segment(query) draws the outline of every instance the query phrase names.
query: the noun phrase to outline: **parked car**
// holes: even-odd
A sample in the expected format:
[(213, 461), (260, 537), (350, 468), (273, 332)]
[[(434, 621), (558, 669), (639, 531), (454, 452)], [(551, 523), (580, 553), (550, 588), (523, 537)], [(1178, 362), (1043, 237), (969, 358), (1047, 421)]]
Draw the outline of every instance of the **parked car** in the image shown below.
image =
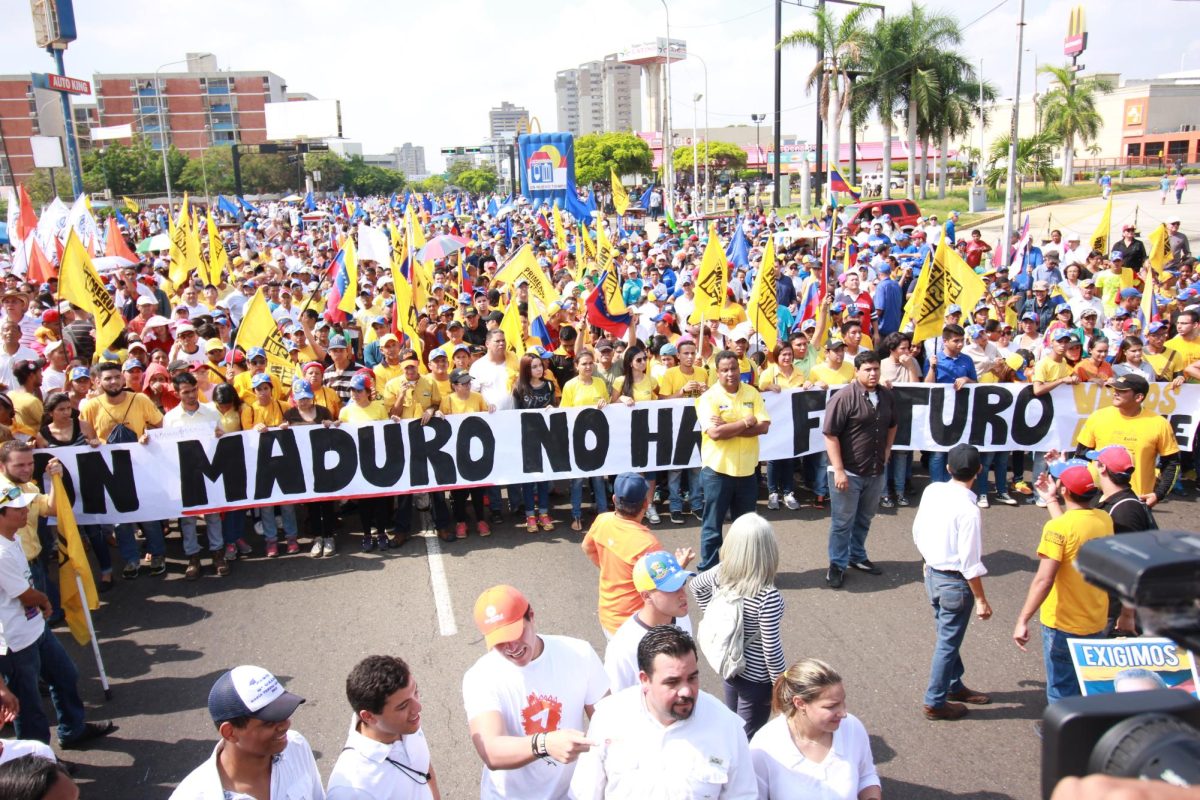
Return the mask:
[[(883, 172), (872, 172), (863, 174), (861, 178), (861, 182), (864, 193), (868, 196), (878, 196), (882, 193), (883, 177)], [(897, 172), (893, 171), (890, 181), (892, 190), (895, 191), (903, 189), (905, 185), (905, 177)]]
[(880, 209), (880, 215), (887, 215), (896, 230), (910, 231), (916, 226), (918, 218), (923, 215), (914, 201), (906, 199), (895, 199), (893, 200), (881, 200), (858, 203), (848, 206), (846, 211), (848, 218), (847, 228), (852, 235), (857, 233), (861, 227), (869, 227), (870, 221), (875, 215), (875, 208)]

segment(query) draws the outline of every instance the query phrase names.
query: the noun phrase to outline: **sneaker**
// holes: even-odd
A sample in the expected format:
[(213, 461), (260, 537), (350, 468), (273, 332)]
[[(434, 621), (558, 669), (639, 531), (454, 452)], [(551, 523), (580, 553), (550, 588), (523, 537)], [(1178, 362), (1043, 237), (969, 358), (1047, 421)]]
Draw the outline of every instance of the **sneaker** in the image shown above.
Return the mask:
[(890, 509), (895, 507), (895, 502), (891, 496), (885, 495), (881, 497), (880, 504), (881, 508)]
[(361, 538), (360, 546), (361, 552), (366, 553), (371, 552), (375, 547), (375, 541), (371, 535), (368, 533)]
[(1006, 492), (1001, 492), (996, 495), (996, 501), (1002, 505), (1011, 506), (1017, 506), (1019, 502)]
[(313, 544), (310, 550), (310, 556), (314, 558), (320, 558), (323, 554), (323, 540), (320, 536), (313, 539)]
[(538, 519), (534, 516), (528, 516), (526, 519), (526, 528), (529, 533), (536, 533), (538, 530)]
[(323, 537), (322, 552), (323, 557), (332, 557), (335, 553), (335, 541), (333, 537)]
[(1046, 508), (1048, 503), (1039, 496), (1034, 502), (1035, 506), (1042, 508)]
[(571, 524), (571, 531), (582, 531), (582, 521), (580, 517), (573, 517)]
[(977, 500), (977, 506), (982, 509), (986, 509), (990, 507), (989, 501), (987, 495), (980, 495)]
[(376, 535), (376, 549), (381, 552), (389, 550), (390, 546), (388, 538), (386, 534), (381, 532)]
[(156, 576), (164, 574), (166, 571), (165, 556), (152, 556), (149, 565), (149, 575)]
[(850, 563), (848, 567), (874, 575), (882, 575), (883, 570), (868, 559), (862, 559), (862, 560)]
[(266, 544), (266, 558), (276, 558), (278, 555), (278, 543), (273, 541)]
[(538, 521), (543, 531), (553, 531), (555, 527), (553, 520), (552, 520), (547, 512), (539, 515)]
[(838, 589), (843, 585), (845, 573), (841, 568), (834, 564), (830, 564), (826, 577), (826, 582), (831, 588)]
[(265, 529), (262, 521), (257, 519), (254, 523), (254, 530), (257, 535), (262, 536), (264, 535), (264, 531)]
[(788, 510), (798, 510), (800, 505), (793, 492), (787, 492), (783, 498), (783, 503)]
[(199, 579), (201, 572), (201, 559), (199, 553), (189, 557), (188, 563), (184, 574), (185, 580), (192, 581)]
[(100, 722), (87, 722), (81, 732), (68, 740), (59, 739), (59, 748), (67, 750), (81, 749), (89, 742), (109, 735), (119, 729), (114, 723), (108, 720)]
[(771, 492), (768, 497), (767, 506), (767, 510), (778, 510), (780, 506), (780, 500), (778, 492)]
[(238, 538), (235, 543), (239, 554), (246, 555), (252, 553), (252, 547), (243, 539)]
[(647, 508), (646, 515), (646, 519), (652, 524), (660, 524), (661, 520), (659, 514), (652, 504)]
[(298, 542), (294, 537), (287, 540), (286, 549), (286, 553), (290, 555), (299, 553), (300, 549)]
[(703, 514), (702, 509), (697, 509), (692, 511), (692, 516), (699, 522), (703, 523)]
[(481, 537), (486, 537), (491, 535), (491, 529), (489, 523), (485, 521), (479, 521), (476, 526), (477, 534)]
[(222, 577), (228, 576), (230, 572), (230, 568), (228, 563), (225, 558), (222, 550), (215, 550), (212, 554), (213, 565), (217, 576)]
[(467, 524), (464, 522), (458, 522), (455, 527), (455, 538), (460, 539), (465, 539), (467, 536)]
[(943, 720), (948, 721), (956, 720), (960, 719), (968, 714), (968, 708), (960, 703), (948, 702), (936, 707), (926, 706), (923, 707), (923, 712), (926, 719), (937, 721)]
[(229, 544), (225, 546), (224, 553), (226, 561), (232, 562), (237, 560), (238, 556), (238, 552), (236, 546), (233, 544)]
[(909, 507), (911, 504), (907, 497), (903, 494), (899, 494), (896, 499), (897, 506), (902, 508)]
[(1033, 495), (1033, 490), (1030, 484), (1023, 480), (1014, 482), (1013, 486), (1013, 490), (1023, 495)]
[(685, 521), (682, 513), (673, 511), (669, 513), (669, 519), (672, 524), (677, 525), (682, 525)]

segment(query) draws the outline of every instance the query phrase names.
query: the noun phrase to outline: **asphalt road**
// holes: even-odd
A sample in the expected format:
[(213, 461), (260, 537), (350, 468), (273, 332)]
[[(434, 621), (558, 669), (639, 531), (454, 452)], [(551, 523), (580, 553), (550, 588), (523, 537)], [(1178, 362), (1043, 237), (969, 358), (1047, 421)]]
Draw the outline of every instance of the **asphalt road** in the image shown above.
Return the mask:
[[(489, 538), (450, 543), (441, 558), (450, 604), (439, 621), (426, 540), (419, 538), (386, 555), (356, 553), (357, 537), (343, 536), (338, 556), (318, 561), (303, 555), (268, 561), (260, 555), (235, 563), (232, 576), (185, 582), (178, 535), (169, 538), (169, 575), (119, 583), (95, 616), (114, 696), (105, 703), (91, 653), (60, 632), (83, 674), (82, 690), (91, 718), (112, 717), (121, 730), (89, 751), (70, 753), (86, 798), (165, 798), (178, 781), (208, 756), (216, 737), (205, 706), (208, 690), (221, 671), (245, 662), (273, 670), (289, 688), (308, 699), (293, 719), (312, 744), (325, 778), (342, 747), (351, 717), (343, 682), (352, 665), (369, 653), (399, 654), (413, 666), (425, 705), (423, 722), (445, 798), (477, 797), (480, 765), (469, 741), (460, 692), (461, 675), (485, 650), (470, 617), (475, 596), (489, 585), (505, 581), (524, 589), (537, 613), (539, 630), (586, 638), (602, 653), (603, 638), (596, 616), (596, 570), (577, 547), (581, 537), (562, 523), (554, 533), (531, 534), (508, 525)], [(789, 661), (812, 655), (828, 660), (845, 676), (850, 706), (869, 730), (886, 797), (898, 798), (1035, 798), (1039, 791), (1040, 745), (1031, 724), (1043, 711), (1043, 670), (1037, 638), (1024, 654), (1008, 638), (1029, 582), (1044, 511), (1031, 506), (984, 510), (986, 585), (996, 616), (988, 622), (973, 621), (964, 646), (968, 686), (991, 693), (995, 701), (957, 722), (928, 722), (920, 710), (935, 635), (910, 532), (915, 508), (880, 512), (868, 542), (871, 557), (886, 570), (882, 577), (853, 572), (840, 592), (824, 587), (828, 514), (812, 510), (765, 512), (765, 502), (759, 508), (776, 524), (783, 558), (777, 582), (787, 601), (784, 642)], [(1196, 528), (1196, 501), (1172, 499), (1158, 514), (1162, 526)], [(698, 545), (698, 525), (656, 528), (665, 546)], [(701, 687), (720, 695), (719, 681), (705, 666)]]

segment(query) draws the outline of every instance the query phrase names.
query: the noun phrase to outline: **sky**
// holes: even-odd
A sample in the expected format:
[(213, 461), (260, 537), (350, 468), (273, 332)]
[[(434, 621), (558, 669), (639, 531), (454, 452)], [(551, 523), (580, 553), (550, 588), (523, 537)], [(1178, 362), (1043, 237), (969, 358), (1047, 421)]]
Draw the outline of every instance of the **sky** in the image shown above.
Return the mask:
[[(214, 52), (222, 69), (271, 71), (286, 79), (289, 90), (341, 101), (344, 137), (362, 143), (366, 153), (383, 153), (408, 141), (424, 146), (429, 170), (442, 169), (441, 147), (480, 144), (487, 135), (488, 110), (506, 100), (527, 108), (547, 132), (556, 128), (554, 74), (667, 33), (663, 0), (561, 0), (557, 2), (458, 0), (445, 1), (311, 0), (208, 0), (201, 4), (164, 3), (159, 0), (125, 0), (119, 6), (82, 0), (75, 9), (79, 37), (65, 53), (67, 75), (90, 80), (94, 72), (148, 72), (189, 52)], [(667, 0), (672, 38), (684, 38), (695, 57), (672, 66), (672, 109), (677, 127), (692, 127), (692, 94), (705, 91), (706, 62), (709, 125), (751, 124), (751, 113), (772, 113), (774, 10), (773, 0)], [(1193, 24), (1159, 24), (1168, 20), (1200, 19), (1200, 3), (1187, 0), (1090, 0), (1086, 5), (1090, 47), (1080, 59), (1088, 71), (1117, 72), (1126, 77), (1150, 77), (1182, 69), (1200, 70), (1200, 43)], [(1015, 81), (1018, 0), (927, 0), (927, 10), (956, 15), (965, 31), (961, 50), (1005, 96), (1011, 96)], [(1061, 46), (1074, 0), (1029, 0), (1026, 10), (1022, 94), (1033, 91), (1033, 62), (1065, 64)], [(814, 130), (815, 100), (805, 92), (804, 79), (816, 59), (812, 50), (790, 48), (783, 53), (782, 131), (811, 140)], [(0, 34), (0, 75), (53, 70), (52, 58), (36, 48), (28, 6), (12, 1)], [(811, 10), (784, 4), (783, 33), (811, 26)], [(909, 1), (883, 0), (888, 16), (907, 12)], [(704, 101), (697, 107), (703, 128)]]

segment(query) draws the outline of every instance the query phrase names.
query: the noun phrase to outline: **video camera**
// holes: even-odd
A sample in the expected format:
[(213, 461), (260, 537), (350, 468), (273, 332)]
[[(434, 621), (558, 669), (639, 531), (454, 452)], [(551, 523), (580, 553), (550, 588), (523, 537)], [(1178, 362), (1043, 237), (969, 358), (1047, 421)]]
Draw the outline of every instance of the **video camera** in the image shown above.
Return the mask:
[[(1200, 701), (1185, 691), (1159, 689), (1155, 690), (1072, 698), (1048, 706), (1043, 717), (1042, 794), (1048, 799), (1061, 778), (1096, 773), (1158, 781), (1181, 787), (1200, 786)], [(1135, 606), (1145, 630), (1169, 638), (1195, 653), (1200, 653), (1200, 534), (1192, 532), (1157, 531), (1116, 535), (1086, 542), (1078, 553), (1075, 564), (1086, 580), (1116, 594), (1124, 604)]]

